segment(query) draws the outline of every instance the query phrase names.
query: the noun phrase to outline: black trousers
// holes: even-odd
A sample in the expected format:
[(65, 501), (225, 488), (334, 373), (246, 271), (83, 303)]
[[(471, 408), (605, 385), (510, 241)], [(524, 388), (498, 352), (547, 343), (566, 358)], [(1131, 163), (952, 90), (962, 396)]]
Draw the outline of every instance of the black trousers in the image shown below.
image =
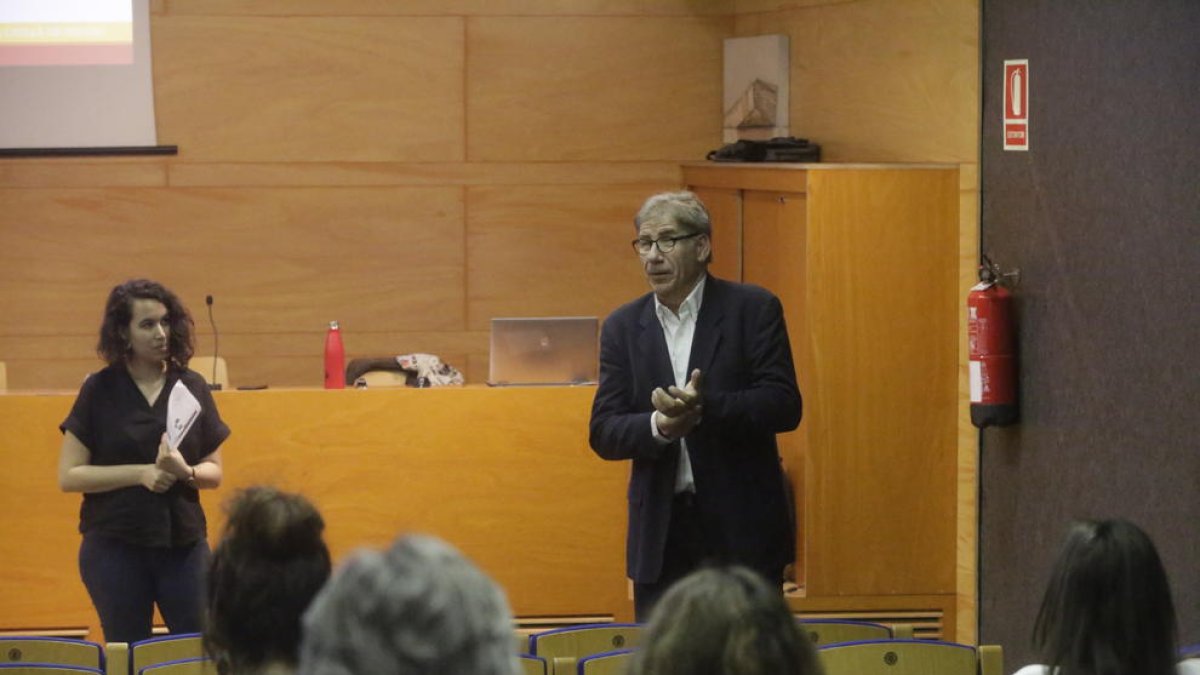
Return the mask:
[(654, 582), (634, 583), (635, 618), (637, 622), (647, 622), (653, 608), (669, 587), (701, 566), (704, 562), (712, 557), (712, 546), (706, 541), (700, 515), (696, 507), (694, 492), (677, 493), (673, 501), (664, 554), (662, 569), (658, 579)]
[(151, 637), (153, 610), (156, 603), (171, 633), (192, 633), (201, 631), (204, 609), (202, 583), (210, 555), (208, 544), (204, 539), (190, 546), (173, 548), (159, 548), (138, 546), (98, 534), (86, 534), (78, 551), (81, 576), (99, 616), (106, 642), (133, 642)]
[(782, 593), (783, 569), (774, 569), (774, 565), (751, 562), (744, 552), (726, 552), (726, 546), (713, 535), (714, 528), (705, 524), (706, 517), (697, 507), (694, 493), (685, 492), (674, 495), (662, 569), (658, 579), (654, 582), (634, 583), (635, 620), (640, 623), (648, 621), (654, 607), (669, 588), (676, 582), (705, 565), (726, 564), (740, 564), (757, 572)]

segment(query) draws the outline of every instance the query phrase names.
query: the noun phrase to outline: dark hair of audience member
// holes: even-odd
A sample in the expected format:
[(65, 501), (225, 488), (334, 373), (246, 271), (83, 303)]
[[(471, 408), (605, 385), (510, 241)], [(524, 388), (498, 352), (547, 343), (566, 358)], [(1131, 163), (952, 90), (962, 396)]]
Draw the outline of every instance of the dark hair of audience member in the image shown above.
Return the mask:
[(669, 589), (653, 611), (629, 670), (629, 675), (774, 675), (784, 673), (795, 675), (819, 675), (823, 672), (814, 647), (793, 616), (777, 588), (773, 588), (755, 572), (741, 566), (702, 569), (686, 577)]
[(221, 675), (256, 673), (270, 666), (296, 667), (304, 611), (331, 575), (331, 557), (323, 539), (324, 521), (314, 505), (301, 495), (283, 492), (269, 487), (251, 487), (237, 494), (230, 503), (228, 522), (223, 536), (213, 553), (207, 581), (208, 621), (204, 637), (205, 649), (216, 662)]
[(451, 545), (431, 536), (411, 535), (400, 538), (386, 551), (363, 550), (355, 554), (341, 568), (313, 602), (305, 617), (305, 632), (298, 673), (314, 675), (418, 675), (429, 674), (514, 675), (519, 669), (514, 641), (512, 618), (505, 596), (496, 584)]
[(167, 363), (177, 368), (185, 368), (194, 354), (193, 319), (177, 296), (163, 285), (149, 279), (131, 279), (116, 286), (112, 289), (107, 299), (97, 345), (97, 353), (109, 365), (124, 363), (129, 353), (129, 342), (127, 334), (132, 317), (132, 308), (135, 300), (156, 300), (165, 307), (170, 325)]
[(1124, 520), (1079, 521), (1072, 524), (1052, 572), (1034, 627), (1034, 645), (1048, 671), (1064, 675), (1174, 675), (1176, 671), (1176, 616), (1167, 576), (1153, 542), (1139, 527)]

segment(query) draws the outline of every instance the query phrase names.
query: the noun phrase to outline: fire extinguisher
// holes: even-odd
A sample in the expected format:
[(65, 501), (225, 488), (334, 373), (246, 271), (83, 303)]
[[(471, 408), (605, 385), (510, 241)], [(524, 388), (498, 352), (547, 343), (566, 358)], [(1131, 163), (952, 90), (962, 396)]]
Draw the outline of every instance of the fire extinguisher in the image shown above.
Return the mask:
[(1011, 293), (1001, 285), (999, 268), (985, 255), (979, 269), (980, 283), (971, 289), (967, 299), (968, 315), (968, 361), (971, 422), (978, 428), (1009, 425), (1018, 420), (1016, 378), (1015, 329)]

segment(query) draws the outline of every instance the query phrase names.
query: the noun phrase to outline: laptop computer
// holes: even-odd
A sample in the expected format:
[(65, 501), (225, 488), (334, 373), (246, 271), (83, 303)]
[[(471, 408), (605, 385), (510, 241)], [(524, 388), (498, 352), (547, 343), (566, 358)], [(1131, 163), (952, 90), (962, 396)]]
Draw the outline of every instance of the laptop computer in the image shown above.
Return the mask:
[(494, 386), (533, 385), (561, 385), (592, 384), (596, 383), (598, 368), (598, 317), (525, 317), (521, 318), (492, 318), (491, 323), (489, 377), (487, 383)]

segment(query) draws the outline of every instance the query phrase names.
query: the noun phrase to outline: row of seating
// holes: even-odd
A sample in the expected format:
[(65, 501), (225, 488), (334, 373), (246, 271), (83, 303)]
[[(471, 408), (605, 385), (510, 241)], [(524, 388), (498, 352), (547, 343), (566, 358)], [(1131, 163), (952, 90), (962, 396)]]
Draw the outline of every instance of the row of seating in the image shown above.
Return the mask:
[[(1003, 675), (1002, 649), (998, 646), (981, 646), (977, 649), (968, 645), (940, 641), (905, 639), (889, 639), (833, 643), (817, 647), (825, 675)], [(556, 670), (551, 667), (552, 661), (535, 655), (527, 654), (520, 656), (524, 675), (564, 675), (573, 672), (577, 675), (622, 675), (626, 673), (634, 652), (633, 648), (596, 653), (581, 657), (576, 661), (574, 670)]]
[[(913, 640), (912, 625), (889, 626), (872, 622), (826, 619), (807, 619), (799, 623), (818, 649), (849, 645), (878, 645), (872, 649), (897, 648), (905, 650), (904, 659), (879, 656), (865, 647), (858, 647), (846, 668), (827, 662), (847, 659), (840, 651), (835, 657), (822, 652), (828, 675), (859, 672), (869, 675), (873, 673), (896, 675), (924, 672), (934, 675), (953, 675), (968, 671), (929, 669), (943, 663), (952, 668), (965, 659), (968, 649), (972, 668), (967, 675), (1003, 675), (998, 647), (980, 647), (979, 666), (988, 660), (996, 661), (986, 669), (977, 668), (975, 649), (966, 645), (926, 640)], [(634, 648), (638, 645), (642, 628), (641, 624), (593, 624), (549, 630), (527, 636), (522, 648), (521, 664), (525, 675), (603, 675), (623, 673)], [(899, 669), (891, 662), (886, 670), (862, 668), (873, 659), (879, 661), (905, 662)], [(940, 650), (933, 652), (909, 645), (933, 645)], [(952, 645), (956, 651), (942, 652), (938, 646)]]
[[(921, 672), (933, 675), (1003, 675), (998, 647), (982, 647), (977, 651), (972, 647), (943, 642), (911, 639), (911, 628), (897, 632), (893, 627), (867, 622), (832, 620), (808, 620), (800, 623), (820, 650), (828, 675), (854, 672), (899, 675)], [(0, 675), (76, 675), (90, 673), (108, 675), (211, 675), (216, 672), (211, 661), (203, 657), (201, 636), (192, 634), (156, 638), (131, 644), (109, 643), (105, 650), (97, 643), (61, 638), (18, 637), (0, 638)], [(638, 624), (594, 624), (550, 630), (521, 637), (523, 653), (521, 663), (526, 675), (600, 675), (623, 673), (643, 628)]]
[(153, 638), (133, 643), (109, 643), (103, 647), (98, 643), (75, 639), (48, 637), (0, 637), (0, 675), (63, 675), (87, 673), (107, 675), (206, 675), (215, 674), (215, 669), (207, 659), (203, 658), (202, 637), (197, 633)]

